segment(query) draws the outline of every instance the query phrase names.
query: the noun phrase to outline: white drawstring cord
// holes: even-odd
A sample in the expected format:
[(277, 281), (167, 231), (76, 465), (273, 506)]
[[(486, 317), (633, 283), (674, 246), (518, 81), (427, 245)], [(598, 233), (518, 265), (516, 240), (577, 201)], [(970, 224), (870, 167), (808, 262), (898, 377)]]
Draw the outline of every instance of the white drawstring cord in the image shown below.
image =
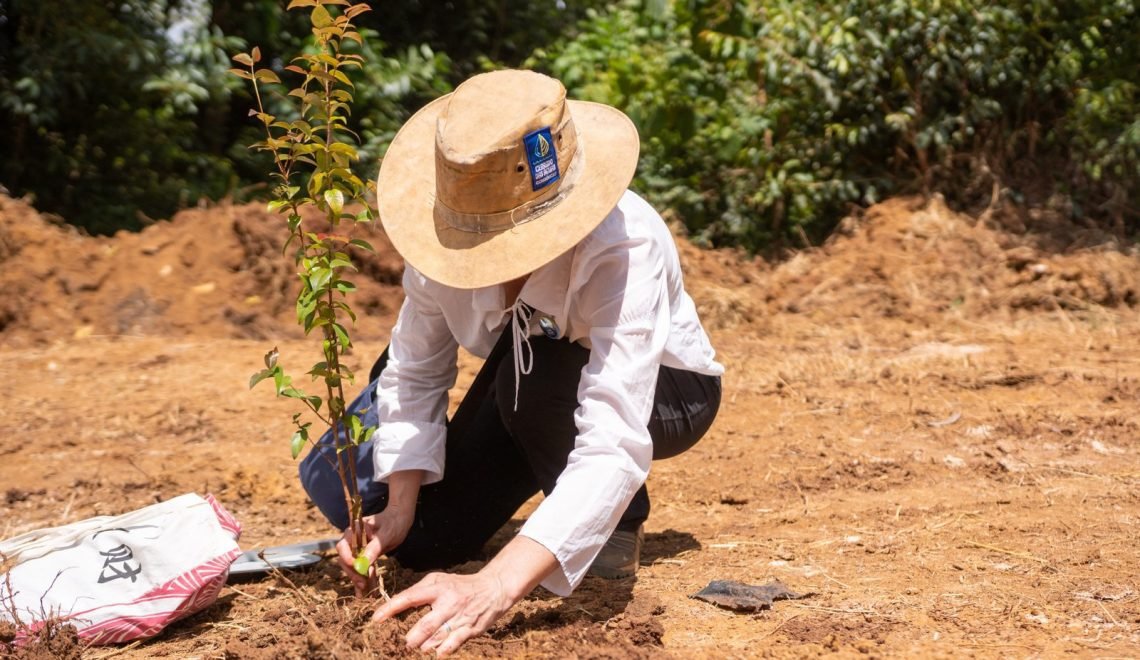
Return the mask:
[[(520, 375), (530, 375), (533, 364), (533, 351), (529, 343), (529, 330), (532, 313), (531, 309), (520, 300), (516, 300), (511, 310), (512, 320), (512, 339), (514, 358), (515, 382), (515, 397), (514, 410), (517, 412)], [(524, 345), (526, 349), (525, 362), (523, 349)]]

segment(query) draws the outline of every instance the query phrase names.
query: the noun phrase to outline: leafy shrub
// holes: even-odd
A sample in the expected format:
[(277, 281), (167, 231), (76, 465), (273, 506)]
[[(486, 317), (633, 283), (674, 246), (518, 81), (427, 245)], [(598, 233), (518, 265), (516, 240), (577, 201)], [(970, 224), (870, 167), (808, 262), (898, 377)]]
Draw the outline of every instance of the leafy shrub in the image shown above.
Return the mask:
[[(364, 138), (360, 152), (369, 178), (393, 133), (413, 111), (474, 70), (517, 63), (538, 44), (527, 64), (558, 76), (575, 95), (617, 105), (627, 111), (643, 133), (643, 152), (638, 185), (660, 205), (677, 210), (697, 240), (759, 249), (786, 241), (817, 242), (849, 208), (902, 192), (940, 192), (960, 204), (988, 204), (995, 190), (1016, 200), (1066, 194), (1075, 212), (1129, 232), (1140, 225), (1140, 39), (1140, 0), (1012, 0), (1000, 4), (973, 0), (645, 0), (488, 3), (471, 0), (409, 0), (361, 16), (368, 67), (351, 75), (358, 88), (351, 128)], [(225, 53), (242, 47), (235, 34), (260, 45), (266, 66), (281, 74), (287, 56), (312, 47), (306, 26), (286, 15), (283, 0), (0, 0), (0, 183), (16, 195), (35, 194), (36, 205), (98, 233), (140, 226), (142, 216), (163, 217), (202, 198), (249, 194), (271, 162), (244, 146), (258, 139), (245, 114), (254, 100), (225, 76)], [(287, 105), (268, 95), (266, 111), (292, 121)]]
[(1132, 0), (1017, 0), (997, 6), (977, 0), (857, 0), (821, 4), (804, 0), (679, 0), (668, 5), (625, 2), (605, 12), (592, 12), (578, 38), (534, 54), (531, 64), (549, 70), (579, 96), (624, 107), (641, 130), (644, 145), (638, 184), (661, 204), (678, 210), (695, 237), (719, 244), (739, 244), (755, 250), (790, 236), (807, 242), (823, 236), (850, 204), (871, 204), (887, 194), (916, 191), (941, 192), (961, 204), (988, 201), (996, 188), (1016, 197), (1061, 192), (1073, 198), (1075, 211), (1109, 221), (1122, 231), (1137, 228), (1140, 212), (1131, 202), (1140, 192), (1140, 42), (1140, 13)]
[(501, 66), (516, 67), (537, 47), (556, 42), (572, 30), (590, 9), (597, 9), (611, 4), (603, 0), (539, 0), (532, 2), (519, 2), (475, 0), (403, 0), (375, 6), (380, 10), (362, 17), (362, 25), (375, 30), (382, 41), (397, 52), (427, 44), (434, 52), (445, 53), (455, 63), (451, 82), (456, 83), (483, 69)]
[[(39, 209), (65, 214), (72, 221), (99, 233), (141, 224), (137, 213), (165, 215), (203, 195), (220, 196), (229, 184), (232, 170), (226, 160), (200, 147), (197, 112), (226, 95), (235, 85), (225, 79), (228, 57), (225, 51), (238, 43), (204, 26), (196, 16), (144, 0), (90, 2), (26, 1), (0, 3), (0, 119), (6, 128), (0, 167), (0, 182), (17, 194), (34, 192)], [(169, 28), (174, 21), (184, 21), (184, 49), (175, 48)]]
[[(307, 23), (286, 14), (283, 0), (247, 0), (227, 3), (204, 0), (0, 0), (0, 119), (6, 130), (0, 145), (0, 184), (16, 195), (33, 194), (37, 208), (64, 216), (68, 221), (98, 234), (141, 227), (146, 218), (168, 217), (180, 207), (241, 192), (245, 184), (259, 187), (272, 161), (268, 155), (246, 148), (259, 138), (246, 113), (255, 100), (237, 79), (227, 76), (230, 52), (245, 47), (245, 38), (260, 44), (268, 65), (281, 74), (288, 56), (315, 47)], [(406, 47), (382, 57), (382, 45), (366, 29), (367, 68), (351, 75), (360, 87), (351, 126), (366, 140), (360, 152), (374, 166), (396, 129), (414, 108), (448, 90), (449, 58), (426, 47)], [(268, 111), (292, 119), (288, 103), (270, 93), (265, 100)]]

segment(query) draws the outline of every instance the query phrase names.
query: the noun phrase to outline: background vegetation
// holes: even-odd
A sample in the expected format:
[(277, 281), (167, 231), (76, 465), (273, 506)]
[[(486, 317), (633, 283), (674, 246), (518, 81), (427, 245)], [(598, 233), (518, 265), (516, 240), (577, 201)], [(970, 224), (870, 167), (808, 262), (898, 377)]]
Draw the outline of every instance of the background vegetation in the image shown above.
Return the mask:
[[(818, 241), (849, 208), (903, 192), (941, 192), (958, 205), (977, 206), (1002, 196), (1020, 204), (1062, 198), (1072, 214), (1134, 236), (1140, 226), (1140, 13), (1135, 0), (1011, 0), (1001, 4), (972, 0), (627, 0), (621, 1), (417, 0), (379, 4), (362, 17), (369, 65), (359, 75), (353, 123), (364, 139), (363, 158), (375, 163), (398, 126), (417, 108), (474, 72), (495, 66), (531, 66), (561, 78), (574, 96), (611, 103), (627, 111), (642, 131), (643, 155), (636, 187), (679, 216), (697, 240), (754, 248)], [(232, 53), (258, 44), (270, 65), (280, 70), (310, 35), (276, 0), (0, 0), (0, 117), (7, 131), (0, 145), (0, 182), (15, 195), (32, 194), (37, 205), (95, 233), (134, 228), (204, 198), (263, 196), (269, 192), (252, 184), (267, 168), (246, 146), (258, 139), (247, 90), (225, 74)]]

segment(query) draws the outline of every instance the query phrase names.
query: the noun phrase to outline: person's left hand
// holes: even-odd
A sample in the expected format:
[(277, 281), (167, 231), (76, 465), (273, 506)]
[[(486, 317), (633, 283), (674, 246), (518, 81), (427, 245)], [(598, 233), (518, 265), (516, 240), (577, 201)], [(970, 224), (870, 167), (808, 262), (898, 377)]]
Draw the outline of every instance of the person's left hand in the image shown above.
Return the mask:
[(343, 536), (336, 546), (339, 561), (346, 576), (353, 584), (358, 597), (363, 596), (377, 586), (377, 581), (373, 565), (381, 554), (388, 554), (402, 543), (413, 523), (414, 517), (414, 509), (390, 504), (381, 513), (363, 517), (363, 537), (365, 541), (364, 553), (368, 560), (369, 576), (361, 576), (355, 569), (354, 562), (359, 549), (355, 547), (355, 536), (351, 527), (345, 530)]
[(441, 656), (454, 652), (467, 640), (484, 632), (518, 600), (509, 595), (500, 576), (489, 566), (474, 575), (456, 575), (440, 573), (429, 574), (418, 583), (393, 597), (390, 601), (378, 608), (373, 617), (373, 621), (383, 621), (408, 609), (428, 605), (431, 609), (413, 627), (406, 636), (408, 648), (424, 651), (434, 650)]

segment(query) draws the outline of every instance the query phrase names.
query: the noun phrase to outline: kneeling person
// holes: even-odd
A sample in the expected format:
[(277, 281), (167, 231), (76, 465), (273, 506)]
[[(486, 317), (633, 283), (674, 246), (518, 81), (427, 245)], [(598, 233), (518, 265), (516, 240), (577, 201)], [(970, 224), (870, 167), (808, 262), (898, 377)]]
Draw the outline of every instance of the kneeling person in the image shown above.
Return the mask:
[[(642, 527), (651, 507), (644, 483), (652, 460), (678, 455), (696, 443), (711, 425), (720, 403), (722, 371), (683, 284), (674, 238), (658, 214), (628, 187), (636, 167), (640, 139), (628, 117), (610, 106), (566, 99), (560, 82), (532, 71), (500, 71), (476, 76), (416, 113), (397, 134), (383, 162), (378, 181), (379, 213), (390, 240), (406, 261), (404, 302), (376, 379), (353, 404), (378, 431), (358, 451), (357, 475), (366, 513), (367, 556), (389, 555), (415, 570), (441, 569), (477, 557), (486, 541), (537, 491), (546, 497), (514, 538), (475, 575), (432, 574), (376, 610), (376, 618), (387, 618), (412, 606), (432, 606), (407, 635), (410, 646), (447, 653), (481, 632), (538, 585), (567, 596), (588, 573), (615, 579), (637, 571)], [(340, 529), (349, 525), (341, 487), (328, 453), (335, 451), (329, 433), (301, 465), (302, 482), (321, 511)], [(450, 423), (446, 418), (449, 391), (456, 381), (458, 346), (488, 360)], [(353, 551), (347, 533), (338, 550), (351, 576)]]

